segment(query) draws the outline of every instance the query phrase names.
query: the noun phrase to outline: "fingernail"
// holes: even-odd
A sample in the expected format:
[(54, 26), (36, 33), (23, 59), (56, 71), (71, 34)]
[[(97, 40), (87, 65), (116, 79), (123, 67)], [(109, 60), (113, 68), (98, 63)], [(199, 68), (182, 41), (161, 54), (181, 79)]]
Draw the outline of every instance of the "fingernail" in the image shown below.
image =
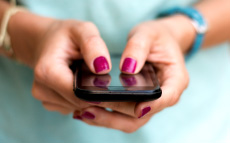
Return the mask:
[(134, 73), (136, 68), (137, 61), (135, 59), (131, 58), (126, 58), (123, 63), (122, 70), (124, 72), (130, 73)]
[(83, 118), (90, 119), (94, 119), (95, 117), (95, 115), (87, 111), (83, 113), (82, 116)]
[(93, 62), (96, 73), (98, 73), (102, 71), (107, 70), (109, 69), (109, 65), (105, 57), (101, 56), (99, 57), (98, 57), (93, 61), (95, 62)]
[(82, 117), (77, 115), (74, 115), (73, 118), (78, 120), (82, 120)]
[(92, 104), (100, 104), (102, 102), (97, 102), (85, 101)]
[(137, 82), (134, 76), (130, 76), (126, 77), (127, 76), (122, 76), (121, 78), (123, 82), (126, 86), (132, 86), (136, 84)]
[(141, 115), (137, 118), (140, 118), (147, 114), (151, 109), (151, 107), (149, 105), (147, 108), (146, 106), (143, 110), (142, 108), (142, 112)]

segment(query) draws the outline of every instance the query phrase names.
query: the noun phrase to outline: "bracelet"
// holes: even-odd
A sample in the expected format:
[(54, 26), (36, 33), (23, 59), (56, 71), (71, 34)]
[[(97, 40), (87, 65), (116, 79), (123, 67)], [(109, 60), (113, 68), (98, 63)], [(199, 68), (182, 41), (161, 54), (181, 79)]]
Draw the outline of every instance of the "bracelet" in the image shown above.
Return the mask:
[(12, 57), (13, 55), (13, 49), (11, 47), (10, 37), (7, 31), (7, 29), (8, 23), (11, 17), (15, 14), (20, 11), (25, 11), (25, 9), (20, 7), (16, 7), (15, 5), (15, 1), (13, 0), (11, 2), (11, 7), (7, 10), (6, 11), (3, 17), (0, 29), (0, 48), (2, 47), (3, 50), (7, 55)]
[(208, 26), (205, 20), (199, 11), (198, 11), (194, 8), (191, 7), (187, 8), (183, 8), (175, 7), (177, 8), (173, 8), (161, 13), (159, 16), (160, 17), (162, 17), (175, 14), (178, 13), (183, 14), (187, 16), (191, 19), (192, 19), (192, 24), (196, 31), (196, 37), (192, 46), (190, 50), (187, 54), (185, 58), (187, 60), (191, 58), (194, 54), (198, 52), (201, 47), (203, 42), (204, 36), (208, 29)]

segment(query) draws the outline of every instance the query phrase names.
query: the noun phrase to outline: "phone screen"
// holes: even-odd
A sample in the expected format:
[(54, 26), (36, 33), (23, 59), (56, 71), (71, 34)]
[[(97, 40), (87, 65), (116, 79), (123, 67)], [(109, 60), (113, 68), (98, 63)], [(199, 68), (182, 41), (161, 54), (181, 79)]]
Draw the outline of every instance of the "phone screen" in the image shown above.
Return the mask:
[(79, 69), (77, 84), (81, 89), (92, 90), (151, 90), (155, 88), (157, 88), (158, 84), (153, 67), (150, 63), (146, 63), (142, 69), (138, 74), (132, 75), (125, 74), (121, 73), (120, 69), (119, 68), (120, 58), (116, 57), (112, 57), (114, 58), (111, 58), (112, 62), (112, 69), (109, 74), (101, 75), (97, 75), (92, 73), (88, 68), (85, 63), (82, 63)]

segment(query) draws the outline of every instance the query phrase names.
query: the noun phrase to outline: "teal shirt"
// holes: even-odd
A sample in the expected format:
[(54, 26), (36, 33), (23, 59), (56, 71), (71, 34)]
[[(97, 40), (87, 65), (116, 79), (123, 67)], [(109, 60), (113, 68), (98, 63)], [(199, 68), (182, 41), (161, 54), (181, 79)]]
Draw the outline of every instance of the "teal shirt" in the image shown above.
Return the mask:
[[(127, 134), (116, 130), (91, 126), (79, 121), (73, 120), (71, 115), (67, 116), (60, 115), (59, 113), (46, 111), (42, 106), (40, 102), (34, 99), (31, 94), (33, 78), (33, 71), (26, 67), (13, 61), (0, 57), (0, 143), (85, 143), (183, 143), (225, 143), (230, 142), (230, 95), (230, 64), (229, 66), (230, 59), (229, 44), (228, 43), (206, 50), (202, 50), (189, 61), (186, 65), (190, 75), (190, 82), (189, 86), (182, 96), (179, 102), (175, 106), (168, 108), (153, 116), (149, 122), (136, 132), (131, 134)], [(96, 24), (111, 53), (121, 53), (125, 47), (127, 34), (136, 25), (144, 21), (153, 19), (159, 12), (170, 7), (176, 6), (187, 6), (193, 4), (193, 0), (175, 0), (171, 1), (163, 0), (126, 0), (122, 1), (114, 0), (45, 0), (41, 1), (35, 0), (20, 0), (24, 5), (33, 12), (41, 15), (64, 19), (74, 19), (90, 21)]]

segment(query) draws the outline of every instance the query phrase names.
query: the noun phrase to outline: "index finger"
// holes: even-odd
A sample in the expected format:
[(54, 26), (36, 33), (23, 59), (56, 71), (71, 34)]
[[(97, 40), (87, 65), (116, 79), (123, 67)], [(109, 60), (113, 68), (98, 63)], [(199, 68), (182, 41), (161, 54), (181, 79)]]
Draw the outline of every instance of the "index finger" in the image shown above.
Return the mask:
[(87, 22), (82, 22), (82, 23), (72, 28), (73, 39), (76, 45), (77, 44), (84, 59), (84, 60), (91, 71), (92, 72), (98, 74), (103, 74), (108, 73), (111, 69), (112, 67), (109, 53), (105, 43), (101, 37), (97, 28), (93, 23)]

